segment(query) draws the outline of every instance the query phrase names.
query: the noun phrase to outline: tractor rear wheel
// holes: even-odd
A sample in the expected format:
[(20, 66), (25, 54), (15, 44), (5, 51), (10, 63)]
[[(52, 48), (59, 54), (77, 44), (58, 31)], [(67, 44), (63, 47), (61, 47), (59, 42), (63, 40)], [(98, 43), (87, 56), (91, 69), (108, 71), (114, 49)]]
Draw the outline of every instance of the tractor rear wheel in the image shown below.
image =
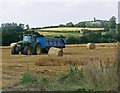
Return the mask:
[(23, 50), (23, 54), (26, 55), (30, 55), (31, 53), (31, 48), (28, 46), (26, 46)]
[(38, 56), (41, 52), (41, 47), (42, 46), (38, 45), (36, 47), (36, 53)]
[(16, 46), (13, 46), (11, 49), (11, 54), (18, 54), (20, 53), (16, 51)]
[(40, 44), (37, 44), (33, 49), (33, 54), (36, 55), (40, 55), (41, 53), (41, 48)]

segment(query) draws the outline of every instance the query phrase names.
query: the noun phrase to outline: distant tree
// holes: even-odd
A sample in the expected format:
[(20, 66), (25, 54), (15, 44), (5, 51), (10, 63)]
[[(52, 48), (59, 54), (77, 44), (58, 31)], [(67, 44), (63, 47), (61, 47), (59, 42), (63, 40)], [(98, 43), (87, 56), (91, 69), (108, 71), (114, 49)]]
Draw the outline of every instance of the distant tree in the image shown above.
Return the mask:
[(75, 23), (75, 27), (85, 27), (85, 22), (80, 22), (76, 24)]
[(116, 30), (112, 29), (110, 29), (108, 33), (112, 36), (114, 36), (116, 34)]
[(19, 26), (20, 28), (24, 29), (24, 24), (20, 23)]
[(66, 27), (74, 27), (74, 24), (72, 22), (68, 22), (67, 24), (66, 22)]
[(49, 26), (49, 28), (58, 28), (60, 26)]
[(88, 27), (92, 28), (93, 26), (94, 25), (90, 22), (85, 22), (85, 26)]
[(18, 24), (13, 22), (14, 23), (5, 23), (1, 24), (2, 36), (2, 44), (3, 46), (7, 46), (11, 44), (10, 43), (19, 41), (19, 35), (20, 35), (25, 31), (24, 28), (24, 24), (20, 24), (22, 23)]
[(75, 43), (79, 41), (76, 39), (76, 37), (70, 35), (70, 37), (69, 35), (66, 39), (66, 43), (69, 44), (77, 44)]
[(21, 24), (17, 25), (17, 23), (13, 23), (15, 22), (11, 23), (5, 23), (1, 24), (1, 27), (3, 32), (6, 31), (11, 31), (9, 32), (13, 31), (20, 32), (24, 31), (24, 26), (23, 28), (24, 24)]
[(115, 16), (112, 16), (109, 21), (109, 26), (111, 29), (115, 29), (116, 27), (116, 20)]
[(59, 27), (65, 27), (65, 25), (64, 24), (60, 24)]
[(81, 36), (80, 39), (80, 43), (85, 44), (83, 43), (88, 43), (89, 41), (87, 37), (88, 36)]
[(103, 35), (99, 32), (94, 33), (96, 32), (90, 32), (90, 33), (86, 35), (88, 40), (90, 41), (88, 42), (97, 43), (99, 42), (99, 38), (103, 37), (101, 36)]
[(109, 22), (102, 22), (101, 24), (105, 31), (109, 31), (110, 27), (109, 26)]
[(26, 28), (26, 30), (29, 30), (29, 25), (27, 23)]
[(23, 34), (21, 33), (23, 32), (18, 32), (14, 31), (10, 32), (11, 31), (6, 31), (2, 32), (2, 46), (7, 46), (11, 44), (12, 42), (16, 42), (19, 41), (19, 35)]

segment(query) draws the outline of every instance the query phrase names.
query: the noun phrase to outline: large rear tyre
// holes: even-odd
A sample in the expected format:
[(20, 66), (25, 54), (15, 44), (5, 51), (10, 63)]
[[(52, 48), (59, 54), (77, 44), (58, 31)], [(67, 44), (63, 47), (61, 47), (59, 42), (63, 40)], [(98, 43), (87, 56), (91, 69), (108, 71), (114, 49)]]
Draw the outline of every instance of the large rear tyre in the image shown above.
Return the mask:
[(38, 45), (36, 47), (36, 54), (39, 55), (41, 54), (41, 47), (42, 46)]
[(41, 47), (38, 43), (34, 48), (33, 50), (33, 54), (40, 55), (41, 53)]
[(20, 53), (16, 51), (16, 46), (12, 46), (11, 50), (11, 54), (18, 54)]
[(26, 46), (23, 50), (23, 54), (26, 55), (31, 55), (31, 48), (28, 46)]

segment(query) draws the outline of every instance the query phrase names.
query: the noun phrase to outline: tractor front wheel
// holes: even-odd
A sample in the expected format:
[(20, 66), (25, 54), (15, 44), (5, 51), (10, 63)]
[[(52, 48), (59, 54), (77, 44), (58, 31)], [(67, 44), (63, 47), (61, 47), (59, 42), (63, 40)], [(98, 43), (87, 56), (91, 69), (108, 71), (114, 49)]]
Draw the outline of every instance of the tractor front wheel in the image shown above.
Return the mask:
[(23, 50), (23, 54), (26, 55), (31, 55), (31, 48), (28, 46), (26, 46)]
[(11, 49), (11, 54), (18, 54), (20, 53), (16, 51), (16, 47), (18, 46), (13, 46)]

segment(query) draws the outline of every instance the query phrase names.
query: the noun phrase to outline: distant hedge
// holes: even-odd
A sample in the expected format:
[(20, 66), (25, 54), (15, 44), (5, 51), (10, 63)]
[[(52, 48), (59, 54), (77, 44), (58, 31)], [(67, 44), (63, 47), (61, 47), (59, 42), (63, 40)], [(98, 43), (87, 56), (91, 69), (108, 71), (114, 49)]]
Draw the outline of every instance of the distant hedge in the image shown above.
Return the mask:
[[(53, 35), (49, 36), (49, 37), (60, 38), (58, 37), (62, 38), (66, 38), (66, 43), (69, 44), (83, 44), (91, 42), (92, 43), (108, 43), (117, 42), (117, 35), (115, 31), (116, 30), (111, 30), (107, 32), (103, 35), (102, 36), (101, 32), (95, 32), (89, 33), (81, 36), (75, 35), (77, 36), (73, 35), (75, 36), (71, 35), (69, 35), (65, 37), (64, 35), (58, 35), (60, 36), (56, 35), (57, 36)], [(8, 31), (4, 31), (2, 34), (2, 44), (3, 46), (7, 46), (11, 44), (12, 42), (16, 42), (20, 40), (19, 38), (19, 34), (20, 35), (24, 33), (22, 32), (18, 32), (14, 31), (12, 32)], [(37, 32), (34, 32), (33, 30), (33, 34), (35, 34), (40, 37), (44, 37), (45, 36), (41, 35)], [(32, 32), (27, 31), (25, 32), (24, 32), (25, 34), (29, 34)]]
[(107, 33), (104, 35), (103, 35), (100, 33), (91, 33), (86, 35), (80, 36), (71, 36), (73, 35), (66, 37), (66, 43), (69, 44), (83, 44), (91, 42), (92, 43), (110, 43), (117, 42), (117, 34), (113, 34)]

